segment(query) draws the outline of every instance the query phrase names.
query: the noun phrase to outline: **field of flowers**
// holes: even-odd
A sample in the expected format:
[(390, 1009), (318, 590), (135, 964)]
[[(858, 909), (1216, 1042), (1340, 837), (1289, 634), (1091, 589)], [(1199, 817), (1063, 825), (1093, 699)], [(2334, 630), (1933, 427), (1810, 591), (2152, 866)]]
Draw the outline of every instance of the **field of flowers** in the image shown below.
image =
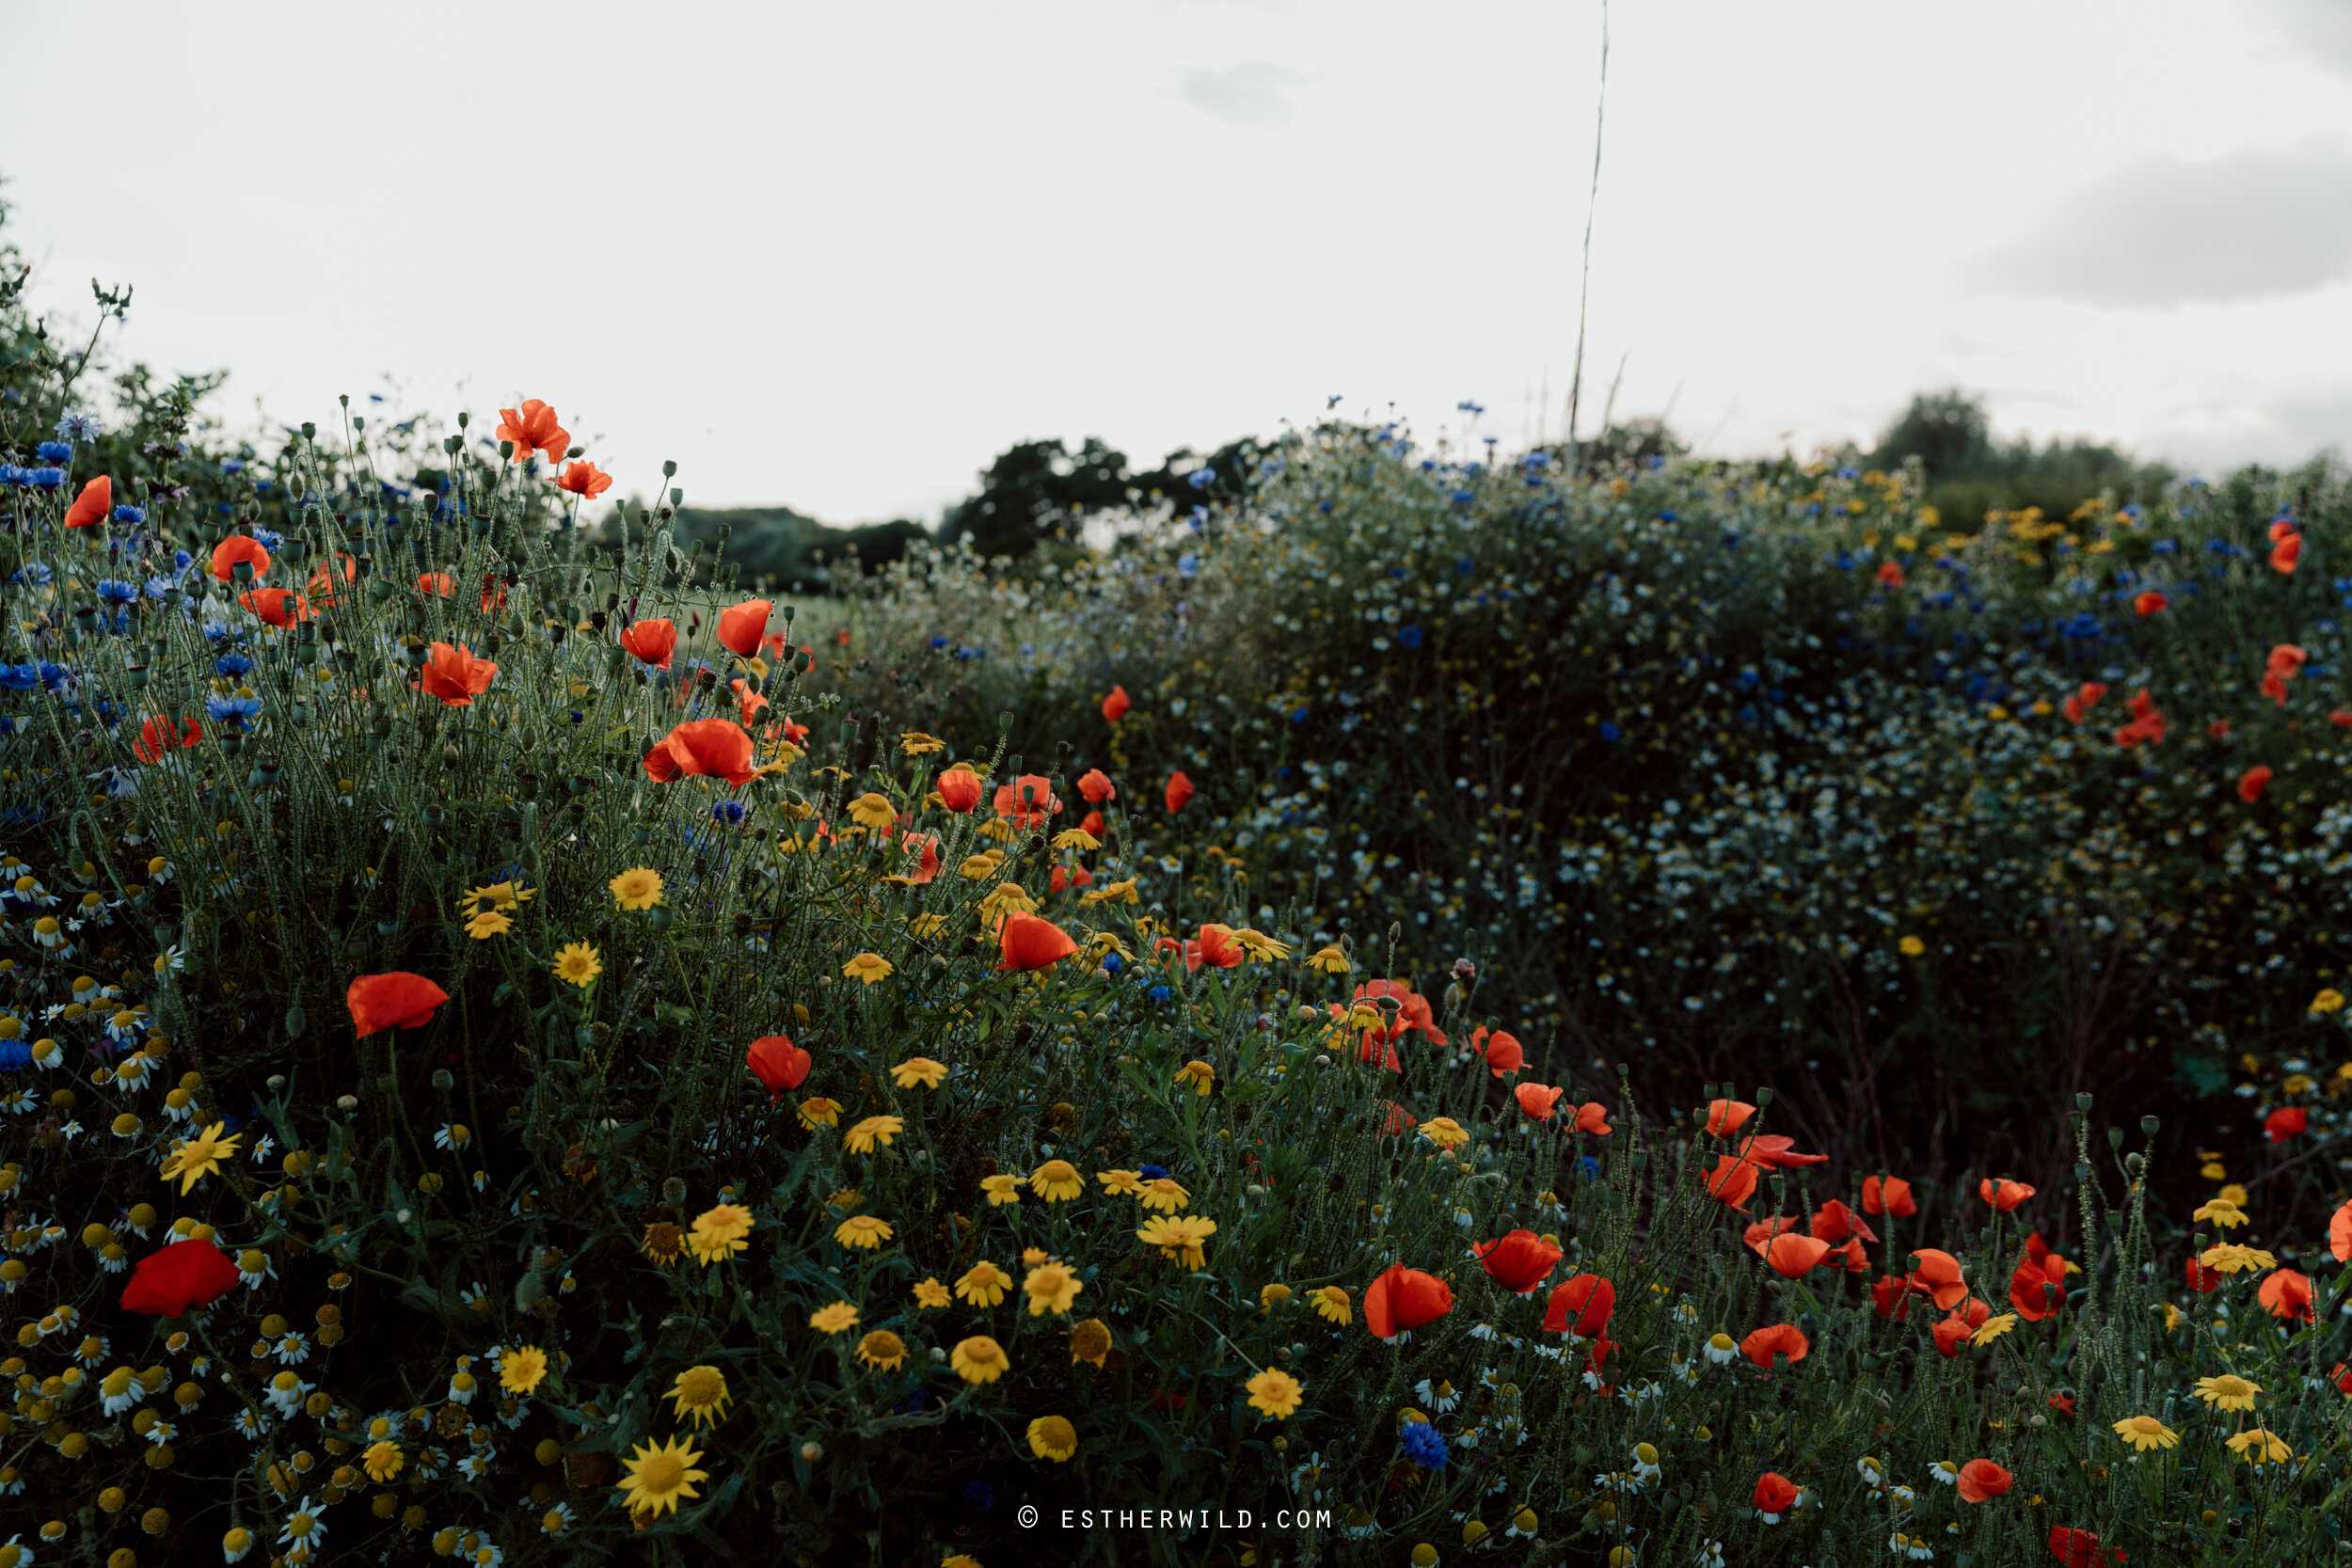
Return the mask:
[(265, 451), (215, 438), (196, 384), (84, 386), (89, 360), (12, 324), (0, 391), (0, 1244), (14, 1405), (0, 1412), (0, 1565), (227, 1561), (986, 1563), (2309, 1563), (2340, 1554), (2351, 1454), (2344, 869), (2352, 865), (2339, 626), (2352, 506), (2325, 468), (1967, 526), (1921, 506), (1916, 474), (1792, 462), (1581, 471), (1560, 452), (1418, 447), (1403, 430), (1336, 424), (1269, 442), (1209, 500), (1138, 514), (1119, 549), (1045, 566), (921, 551), (816, 620), (673, 544), (675, 493), (608, 532), (611, 480), (538, 400), (447, 427), (343, 409)]

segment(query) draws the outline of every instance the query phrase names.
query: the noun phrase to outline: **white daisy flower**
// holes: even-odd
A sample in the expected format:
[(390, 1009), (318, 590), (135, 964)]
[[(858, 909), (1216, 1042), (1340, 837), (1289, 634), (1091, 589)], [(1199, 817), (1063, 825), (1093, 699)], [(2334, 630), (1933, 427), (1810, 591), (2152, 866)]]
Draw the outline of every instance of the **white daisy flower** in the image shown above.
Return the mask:
[(1634, 1463), (1634, 1473), (1638, 1481), (1645, 1482), (1657, 1479), (1661, 1473), (1658, 1450), (1651, 1443), (1644, 1442), (1636, 1444), (1630, 1453)]
[(314, 1552), (326, 1533), (326, 1527), (318, 1507), (306, 1496), (287, 1519), (278, 1538), (279, 1544), (291, 1545), (299, 1544)]

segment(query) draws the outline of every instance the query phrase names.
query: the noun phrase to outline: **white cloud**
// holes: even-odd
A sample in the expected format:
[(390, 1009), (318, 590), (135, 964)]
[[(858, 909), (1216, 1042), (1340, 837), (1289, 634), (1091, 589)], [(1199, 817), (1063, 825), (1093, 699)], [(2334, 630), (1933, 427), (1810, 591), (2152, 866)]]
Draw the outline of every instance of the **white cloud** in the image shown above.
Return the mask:
[(1306, 79), (1301, 73), (1264, 60), (1247, 60), (1222, 72), (1193, 67), (1182, 71), (1178, 91), (1186, 102), (1218, 119), (1236, 125), (1262, 128), (1279, 125), (1290, 119), (1293, 111), (1288, 93)]
[(1963, 263), (1960, 281), (1974, 293), (2115, 308), (2169, 308), (2189, 303), (2232, 303), (2308, 293), (2352, 276), (2352, 160), (2339, 139), (2322, 134), (2282, 146), (2243, 148), (2207, 162), (2188, 162), (2166, 152), (2144, 154), (2079, 184), (2042, 214), (2016, 242)]
[(2338, 73), (2352, 74), (2352, 8), (2338, 0), (2261, 0), (2260, 9), (2268, 13), (2288, 40), (2292, 56)]

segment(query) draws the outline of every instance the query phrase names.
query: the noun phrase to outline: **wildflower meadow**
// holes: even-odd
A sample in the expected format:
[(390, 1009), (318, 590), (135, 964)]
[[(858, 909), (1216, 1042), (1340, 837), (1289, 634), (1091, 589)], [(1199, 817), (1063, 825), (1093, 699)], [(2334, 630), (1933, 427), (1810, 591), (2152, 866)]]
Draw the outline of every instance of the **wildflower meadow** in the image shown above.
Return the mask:
[(449, 419), (352, 400), (264, 440), (211, 422), (208, 382), (165, 382), (41, 330), (0, 298), (0, 1259), (14, 1405), (0, 1412), (0, 1565), (386, 1562), (1433, 1564), (2307, 1563), (2338, 1560), (2352, 1496), (2352, 1205), (2346, 1195), (2352, 705), (2342, 671), (2352, 498), (2328, 466), (2099, 498), (2070, 515), (1937, 516), (1917, 472), (1864, 459), (1593, 462), (1577, 451), (1348, 422), (1282, 432), (1110, 510), (1104, 544), (988, 559), (950, 538), (811, 596), (676, 541), (681, 475), (610, 475), (567, 432), (563, 389)]

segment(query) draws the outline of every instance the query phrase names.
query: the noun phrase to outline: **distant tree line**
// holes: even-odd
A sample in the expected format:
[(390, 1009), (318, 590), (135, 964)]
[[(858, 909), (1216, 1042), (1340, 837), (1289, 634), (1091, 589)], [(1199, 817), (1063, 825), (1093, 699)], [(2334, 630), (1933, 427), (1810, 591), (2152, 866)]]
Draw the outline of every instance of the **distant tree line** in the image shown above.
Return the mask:
[[(729, 531), (726, 559), (739, 569), (739, 581), (803, 593), (828, 593), (839, 573), (870, 572), (903, 556), (913, 542), (929, 537), (951, 546), (968, 534), (974, 549), (986, 556), (1073, 555), (1081, 550), (1085, 520), (1104, 513), (1171, 514), (1240, 499), (1259, 443), (1245, 436), (1202, 454), (1183, 447), (1146, 469), (1095, 436), (1073, 447), (1063, 439), (1030, 439), (1009, 446), (978, 473), (976, 491), (947, 509), (934, 530), (907, 518), (847, 529), (831, 527), (787, 507), (682, 509), (674, 524), (681, 549), (702, 543), (708, 560), (723, 528)], [(1955, 527), (1977, 528), (1989, 512), (2038, 507), (2045, 516), (2063, 519), (2088, 499), (2111, 491), (2119, 501), (2152, 499), (2175, 476), (2169, 467), (2139, 461), (2112, 446), (2078, 439), (2037, 445), (2028, 438), (1995, 442), (1982, 400), (1957, 388), (1918, 394), (1869, 449), (1849, 448), (1841, 456), (1857, 465), (1892, 470), (1915, 456), (1928, 479), (1927, 499)], [(1633, 419), (1613, 424), (1577, 448), (1578, 466), (1596, 476), (1685, 453), (1688, 448), (1661, 419)], [(602, 526), (618, 541), (618, 517)]]

